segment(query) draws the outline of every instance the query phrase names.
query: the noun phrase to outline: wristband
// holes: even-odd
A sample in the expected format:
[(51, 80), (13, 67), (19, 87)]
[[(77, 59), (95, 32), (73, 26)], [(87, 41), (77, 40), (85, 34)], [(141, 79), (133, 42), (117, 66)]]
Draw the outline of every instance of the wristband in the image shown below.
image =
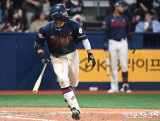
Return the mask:
[(39, 55), (41, 60), (45, 58), (44, 56), (44, 52), (41, 52), (37, 54)]

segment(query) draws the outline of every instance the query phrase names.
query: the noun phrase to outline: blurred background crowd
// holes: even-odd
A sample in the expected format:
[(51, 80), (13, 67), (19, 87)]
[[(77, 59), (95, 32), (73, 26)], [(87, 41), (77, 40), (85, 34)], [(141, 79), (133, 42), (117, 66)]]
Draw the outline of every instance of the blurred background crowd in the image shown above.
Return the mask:
[[(0, 0), (0, 31), (3, 32), (37, 32), (41, 26), (42, 26), (48, 23), (51, 19), (49, 15), (50, 8), (55, 4), (60, 3), (61, 3), (65, 4), (67, 8), (72, 8), (70, 9), (70, 13), (69, 15), (75, 20), (79, 22), (83, 25), (86, 30), (97, 31), (102, 30), (102, 25), (104, 18), (114, 10), (113, 3), (117, 0)], [(132, 31), (139, 32), (160, 32), (160, 0), (122, 0), (125, 8), (125, 14), (129, 17), (132, 27)]]

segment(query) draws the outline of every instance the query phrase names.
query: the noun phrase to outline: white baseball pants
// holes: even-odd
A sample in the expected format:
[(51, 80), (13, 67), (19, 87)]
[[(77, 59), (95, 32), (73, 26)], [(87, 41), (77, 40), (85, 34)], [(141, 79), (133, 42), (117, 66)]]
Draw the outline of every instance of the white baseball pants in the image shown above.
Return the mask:
[(79, 57), (78, 52), (77, 50), (73, 52), (62, 56), (57, 57), (51, 56), (51, 62), (53, 66), (55, 72), (59, 79), (59, 83), (61, 88), (64, 88), (72, 86), (73, 87), (77, 87), (79, 80), (78, 82), (79, 68)]
[(127, 39), (123, 39), (120, 41), (118, 41), (110, 39), (109, 42), (109, 51), (110, 55), (111, 69), (111, 89), (118, 90), (118, 72), (117, 70), (118, 60), (119, 58), (120, 62), (122, 72), (126, 72), (128, 69), (127, 65), (128, 61), (128, 44)]

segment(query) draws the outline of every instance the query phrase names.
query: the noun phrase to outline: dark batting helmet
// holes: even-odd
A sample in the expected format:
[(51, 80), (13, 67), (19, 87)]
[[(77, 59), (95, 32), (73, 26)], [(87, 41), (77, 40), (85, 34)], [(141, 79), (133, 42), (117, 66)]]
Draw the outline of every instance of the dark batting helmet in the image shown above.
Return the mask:
[(50, 15), (52, 19), (52, 20), (59, 21), (64, 21), (64, 22), (68, 20), (70, 18), (63, 15), (61, 14), (68, 11), (69, 11), (69, 8), (68, 10), (64, 4), (57, 4), (55, 5), (52, 7), (51, 6)]
[(121, 0), (118, 1), (114, 3), (114, 7), (124, 6)]

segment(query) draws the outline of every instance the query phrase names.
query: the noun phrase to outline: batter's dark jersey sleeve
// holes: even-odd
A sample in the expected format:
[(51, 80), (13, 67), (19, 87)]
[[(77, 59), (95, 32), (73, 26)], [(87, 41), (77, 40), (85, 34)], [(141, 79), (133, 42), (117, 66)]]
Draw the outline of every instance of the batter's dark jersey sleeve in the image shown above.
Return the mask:
[(43, 49), (44, 49), (45, 44), (44, 46), (45, 38), (45, 34), (42, 27), (41, 29), (40, 27), (40, 29), (36, 38), (35, 43), (35, 48), (36, 50)]
[(88, 39), (85, 32), (83, 27), (77, 22), (77, 29), (76, 27), (77, 37), (78, 41), (82, 41), (83, 40)]
[(46, 38), (47, 35), (45, 34), (49, 31), (48, 30), (47, 28), (50, 26), (48, 24), (44, 26), (39, 29), (38, 34), (35, 41), (35, 48), (36, 50), (43, 49), (44, 49), (45, 43), (44, 45)]

